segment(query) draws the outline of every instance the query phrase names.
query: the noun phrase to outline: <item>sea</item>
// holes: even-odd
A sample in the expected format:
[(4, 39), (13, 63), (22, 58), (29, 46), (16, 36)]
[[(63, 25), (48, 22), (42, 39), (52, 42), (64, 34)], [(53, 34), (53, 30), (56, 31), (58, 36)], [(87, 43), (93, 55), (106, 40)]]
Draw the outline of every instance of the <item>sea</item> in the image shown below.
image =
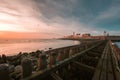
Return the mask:
[(119, 48), (120, 48), (120, 42), (115, 42), (115, 45), (116, 43)]
[(49, 48), (55, 49), (56, 48), (64, 47), (74, 45), (80, 44), (80, 42), (78, 41), (69, 40), (65, 40), (51, 39), (1, 39), (0, 42), (0, 55), (3, 54), (8, 55), (9, 56), (18, 54), (20, 52), (24, 53), (25, 52), (33, 52), (37, 50), (45, 50), (45, 51), (49, 50)]

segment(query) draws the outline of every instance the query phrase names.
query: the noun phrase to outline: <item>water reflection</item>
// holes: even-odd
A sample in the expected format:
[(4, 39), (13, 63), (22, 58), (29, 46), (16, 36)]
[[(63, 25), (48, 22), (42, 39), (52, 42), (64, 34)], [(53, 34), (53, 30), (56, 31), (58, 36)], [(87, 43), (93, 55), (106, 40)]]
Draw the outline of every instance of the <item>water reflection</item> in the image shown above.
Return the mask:
[(120, 42), (116, 42), (115, 44), (117, 44), (120, 49)]
[(39, 50), (37, 49), (44, 50), (48, 50), (50, 48), (54, 48), (52, 49), (56, 48), (68, 46), (79, 44), (79, 41), (65, 40), (43, 40), (45, 41), (41, 40), (37, 41), (36, 40), (34, 41), (27, 42), (29, 41), (25, 42), (21, 42), (21, 41), (14, 42), (10, 41), (9, 43), (1, 43), (0, 46), (0, 54), (13, 55), (18, 54), (20, 52), (29, 52)]
[(80, 44), (80, 42), (78, 41), (73, 41), (74, 43), (74, 45)]

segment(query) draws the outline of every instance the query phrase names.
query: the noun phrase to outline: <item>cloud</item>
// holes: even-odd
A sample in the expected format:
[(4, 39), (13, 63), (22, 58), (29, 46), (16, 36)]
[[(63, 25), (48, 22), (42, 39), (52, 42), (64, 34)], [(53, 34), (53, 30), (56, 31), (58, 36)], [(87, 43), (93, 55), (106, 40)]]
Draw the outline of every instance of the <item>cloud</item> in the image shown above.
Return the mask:
[(119, 14), (120, 12), (120, 6), (111, 6), (108, 10), (103, 12), (98, 16), (97, 16), (96, 20), (102, 20), (109, 19), (113, 19), (120, 18)]
[[(42, 16), (39, 17), (42, 18), (42, 22), (43, 21), (50, 26), (57, 27), (56, 29), (59, 29), (59, 32), (61, 29), (62, 33), (70, 32), (69, 33), (73, 31), (80, 32), (92, 32), (91, 30), (93, 29), (94, 30), (90, 25), (88, 27), (88, 25), (81, 22), (80, 20), (84, 20), (83, 16), (81, 19), (81, 15), (79, 16), (75, 16), (74, 11), (75, 13), (76, 9), (79, 15), (79, 12), (81, 12), (85, 13), (87, 10), (82, 9), (83, 7), (82, 3), (84, 2), (81, 0), (43, 0), (45, 1), (40, 0), (36, 0), (37, 2), (38, 9)], [(85, 15), (84, 17), (86, 17)], [(91, 27), (92, 29), (90, 29)], [(79, 5), (81, 6), (78, 6)]]
[[(1, 0), (0, 7), (0, 28), (1, 30), (22, 31), (35, 32), (48, 33), (52, 33), (51, 35), (59, 36), (63, 36), (63, 35), (72, 33), (73, 32), (85, 33), (100, 34), (104, 29), (105, 25), (108, 25), (110, 19), (113, 20), (120, 19), (119, 15), (118, 13), (120, 12), (119, 5), (117, 5), (115, 6), (116, 3), (111, 3), (115, 1), (111, 0), (108, 2), (104, 0), (98, 1), (100, 2), (96, 4), (97, 1), (95, 0), (90, 1), (80, 0), (14, 0), (10, 1), (6, 0)], [(104, 25), (101, 25), (103, 24), (104, 22)], [(118, 23), (117, 25), (119, 25)], [(107, 26), (106, 28), (108, 28)]]
[[(73, 16), (70, 17), (69, 14), (70, 13), (72, 12), (74, 7), (76, 4), (78, 0), (66, 0), (65, 2), (61, 1), (56, 1), (52, 0), (52, 1), (47, 0), (41, 1), (43, 0), (16, 0), (12, 1), (2, 0), (4, 1), (0, 3), (0, 5), (3, 5), (0, 8), (0, 15), (1, 13), (0, 19), (1, 27), (5, 26), (4, 27), (4, 29), (2, 28), (0, 29), (7, 30), (13, 30), (17, 31), (21, 30), (25, 31), (42, 32), (46, 32), (58, 34), (58, 33), (62, 35), (67, 34), (65, 33), (70, 33), (74, 31), (78, 31), (79, 28), (82, 31), (87, 31), (81, 23)], [(36, 2), (37, 1), (39, 2)]]

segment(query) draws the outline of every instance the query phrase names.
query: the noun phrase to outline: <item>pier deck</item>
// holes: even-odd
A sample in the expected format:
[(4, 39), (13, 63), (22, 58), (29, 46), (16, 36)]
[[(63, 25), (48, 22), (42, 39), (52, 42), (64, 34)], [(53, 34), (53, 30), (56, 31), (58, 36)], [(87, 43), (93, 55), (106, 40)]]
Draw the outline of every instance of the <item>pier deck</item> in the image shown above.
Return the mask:
[[(22, 72), (18, 73), (20, 74), (14, 72), (9, 74), (8, 71), (9, 73), (8, 69), (4, 69), (5, 64), (4, 66), (0, 68), (0, 79), (5, 80), (10, 80), (17, 74), (16, 78), (12, 80), (120, 80), (120, 71), (119, 66), (120, 61), (118, 59), (119, 52), (118, 54), (113, 46), (111, 41), (107, 40), (102, 40), (98, 41), (98, 40), (96, 41), (85, 42), (79, 45), (70, 46), (56, 49), (52, 49), (48, 51), (44, 52), (44, 54), (39, 53), (39, 56), (34, 59), (35, 60), (31, 59), (24, 58), (21, 62)], [(36, 65), (37, 67), (37, 68), (33, 70), (33, 69)], [(37, 64), (33, 64), (33, 62), (35, 63)], [(35, 52), (34, 54), (36, 54)], [(37, 54), (38, 56), (38, 53)]]
[[(111, 46), (111, 42), (109, 41), (96, 41), (98, 42), (90, 43), (85, 45), (77, 46), (73, 46), (69, 48), (65, 49), (71, 49), (71, 51), (69, 50), (68, 52), (69, 54), (70, 55), (65, 58), (61, 58), (66, 55), (63, 54), (68, 54), (64, 51), (63, 53), (60, 57), (60, 53), (56, 53), (58, 54), (56, 58), (54, 57), (56, 59), (52, 59), (50, 63), (49, 63), (47, 68), (40, 71), (30, 76), (23, 79), (24, 80), (120, 80), (120, 76), (119, 78), (120, 73), (117, 69), (118, 66), (114, 64), (116, 63), (116, 62), (114, 53)], [(55, 61), (54, 65), (52, 62), (53, 62), (52, 60), (55, 60)], [(56, 60), (58, 59), (59, 57), (59, 59), (57, 62)], [(63, 49), (61, 50), (66, 50), (64, 49)]]

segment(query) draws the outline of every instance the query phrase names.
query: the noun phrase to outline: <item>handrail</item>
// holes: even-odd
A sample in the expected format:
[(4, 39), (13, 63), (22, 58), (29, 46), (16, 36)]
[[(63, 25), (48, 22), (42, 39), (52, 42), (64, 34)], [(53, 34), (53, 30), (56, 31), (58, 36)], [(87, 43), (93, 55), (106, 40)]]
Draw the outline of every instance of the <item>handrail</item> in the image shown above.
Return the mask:
[(112, 53), (112, 59), (114, 63), (113, 65), (114, 67), (115, 74), (116, 80), (120, 80), (120, 69), (118, 65), (117, 55), (115, 54), (118, 52), (115, 52), (113, 47), (115, 46), (111, 44), (113, 43), (110, 41), (110, 45)]
[[(69, 63), (75, 59), (77, 59), (80, 55), (94, 48), (101, 44), (103, 41), (96, 42), (96, 44), (94, 45), (92, 47), (90, 46), (90, 47), (87, 47), (87, 49), (86, 50), (84, 50), (81, 52), (78, 51), (74, 54), (73, 52), (72, 56), (70, 56), (68, 58), (65, 59), (64, 60), (60, 61), (57, 63), (56, 62), (53, 64), (51, 63), (51, 66), (49, 68), (46, 68), (46, 69), (37, 72), (36, 74), (33, 74), (33, 75), (29, 76), (21, 80), (34, 80), (34, 78), (40, 77), (39, 78), (42, 78), (43, 76), (47, 75), (52, 72), (51, 71), (53, 71), (57, 69), (60, 67)], [(56, 54), (52, 53), (52, 56), (55, 56)], [(76, 49), (80, 49), (80, 46), (79, 47), (76, 47)], [(75, 49), (75, 48), (74, 48), (75, 46), (74, 47), (73, 46), (72, 47)], [(51, 61), (56, 59), (53, 59)], [(86, 46), (86, 45), (85, 45)], [(52, 52), (52, 51), (51, 51)], [(53, 58), (53, 57), (52, 57)], [(55, 57), (54, 57), (55, 58)]]

